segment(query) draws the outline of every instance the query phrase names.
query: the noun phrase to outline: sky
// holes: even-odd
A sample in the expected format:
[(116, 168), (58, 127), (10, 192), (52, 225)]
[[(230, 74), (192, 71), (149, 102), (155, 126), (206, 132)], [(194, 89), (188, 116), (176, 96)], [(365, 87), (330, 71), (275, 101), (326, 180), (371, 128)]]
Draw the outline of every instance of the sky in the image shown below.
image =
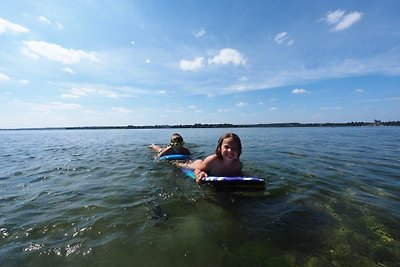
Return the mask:
[(0, 129), (15, 128), (83, 126), (168, 125), (203, 123), (227, 123), (240, 124), (297, 122), (302, 123), (347, 122), (360, 121), (369, 122), (375, 120), (400, 121), (400, 0), (371, 1), (263, 0), (84, 0), (0, 1)]

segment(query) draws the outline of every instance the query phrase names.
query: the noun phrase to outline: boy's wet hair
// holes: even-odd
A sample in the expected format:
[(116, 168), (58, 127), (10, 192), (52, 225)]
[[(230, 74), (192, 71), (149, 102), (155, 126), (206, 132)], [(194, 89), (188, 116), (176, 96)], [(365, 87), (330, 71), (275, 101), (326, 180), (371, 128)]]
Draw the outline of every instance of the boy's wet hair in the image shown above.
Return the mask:
[(176, 133), (173, 133), (172, 137), (171, 138), (171, 143), (183, 143), (184, 141), (183, 142), (183, 138), (180, 134)]
[(218, 141), (218, 144), (216, 150), (215, 149), (215, 154), (216, 154), (218, 158), (222, 158), (221, 149), (222, 143), (224, 139), (231, 138), (234, 140), (238, 147), (238, 160), (240, 156), (242, 151), (242, 147), (240, 138), (234, 133), (225, 133), (223, 136), (222, 135)]

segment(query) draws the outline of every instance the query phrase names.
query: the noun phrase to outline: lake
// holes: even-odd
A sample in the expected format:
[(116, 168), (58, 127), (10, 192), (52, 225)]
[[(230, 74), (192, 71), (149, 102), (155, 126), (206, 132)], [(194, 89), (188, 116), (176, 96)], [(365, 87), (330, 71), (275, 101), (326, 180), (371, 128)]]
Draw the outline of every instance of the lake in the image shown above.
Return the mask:
[[(260, 266), (399, 266), (400, 258), (400, 127), (351, 127), (317, 128), (250, 128), (216, 129), (23, 130), (0, 131), (0, 266)], [(214, 152), (219, 137), (226, 132), (235, 132), (241, 137), (243, 148), (244, 173), (266, 179), (266, 189), (259, 192), (223, 191), (207, 186), (199, 186), (184, 176), (178, 168), (167, 162), (158, 161), (147, 145), (153, 143), (165, 145), (173, 132), (179, 132), (196, 158), (203, 158)]]

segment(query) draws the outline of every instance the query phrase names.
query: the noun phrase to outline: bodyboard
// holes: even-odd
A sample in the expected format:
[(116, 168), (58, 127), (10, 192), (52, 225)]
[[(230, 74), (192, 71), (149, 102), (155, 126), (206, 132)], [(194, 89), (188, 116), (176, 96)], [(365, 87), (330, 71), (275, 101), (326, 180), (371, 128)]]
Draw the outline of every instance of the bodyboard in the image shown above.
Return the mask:
[(190, 155), (178, 154), (172, 154), (170, 155), (165, 155), (160, 157), (159, 159), (162, 160), (185, 160), (190, 159)]
[[(265, 190), (265, 180), (261, 178), (255, 177), (244, 177), (240, 176), (232, 177), (207, 176), (202, 179), (202, 184), (211, 185), (220, 188), (242, 189), (253, 190)], [(194, 173), (194, 170), (186, 168), (182, 168), (182, 172), (192, 180), (196, 182), (196, 177)]]

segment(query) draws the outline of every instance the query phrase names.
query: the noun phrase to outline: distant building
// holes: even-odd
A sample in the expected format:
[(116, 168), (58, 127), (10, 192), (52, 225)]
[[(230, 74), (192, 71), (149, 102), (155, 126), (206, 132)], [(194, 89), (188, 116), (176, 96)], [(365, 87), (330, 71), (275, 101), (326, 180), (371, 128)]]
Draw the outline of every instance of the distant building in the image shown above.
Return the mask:
[(382, 122), (379, 120), (374, 120), (374, 126), (381, 126)]

